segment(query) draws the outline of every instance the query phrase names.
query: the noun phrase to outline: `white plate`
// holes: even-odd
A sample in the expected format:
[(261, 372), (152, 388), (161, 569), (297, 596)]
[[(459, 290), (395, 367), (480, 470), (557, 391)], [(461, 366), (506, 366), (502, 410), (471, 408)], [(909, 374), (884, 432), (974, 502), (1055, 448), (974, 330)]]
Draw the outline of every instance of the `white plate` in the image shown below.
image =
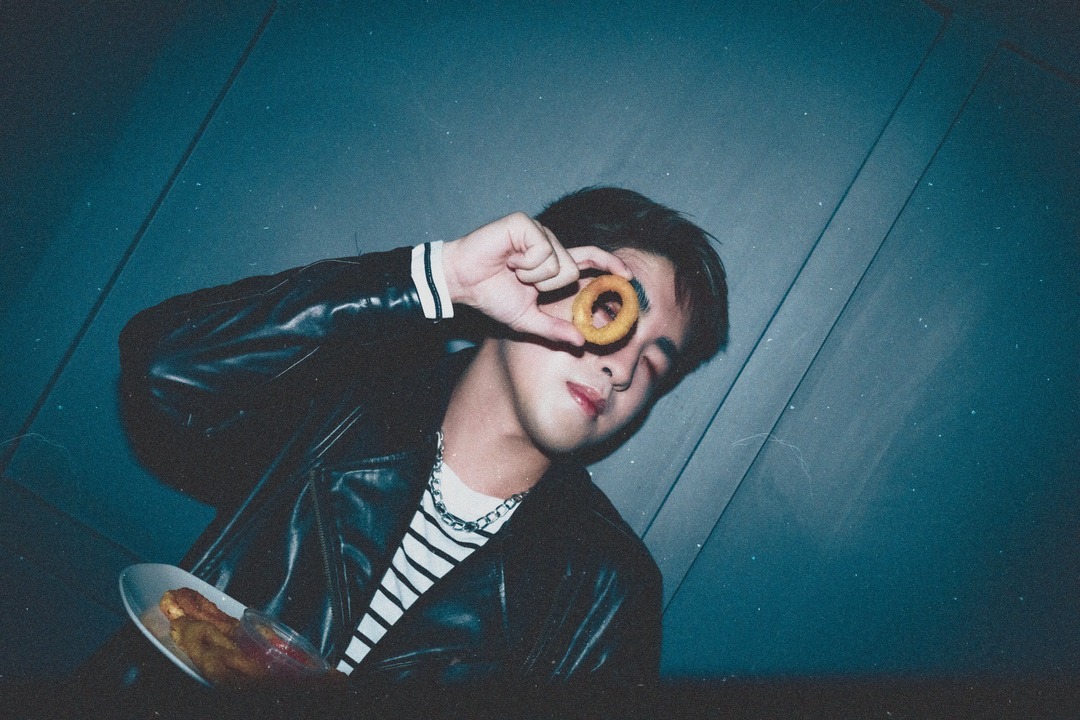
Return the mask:
[(247, 607), (204, 581), (173, 565), (145, 563), (130, 566), (121, 572), (119, 579), (120, 594), (129, 615), (143, 634), (181, 669), (200, 683), (210, 685), (200, 674), (186, 654), (175, 644), (169, 633), (169, 621), (159, 609), (160, 599), (166, 591), (186, 587), (197, 591), (213, 602), (226, 614), (239, 618)]

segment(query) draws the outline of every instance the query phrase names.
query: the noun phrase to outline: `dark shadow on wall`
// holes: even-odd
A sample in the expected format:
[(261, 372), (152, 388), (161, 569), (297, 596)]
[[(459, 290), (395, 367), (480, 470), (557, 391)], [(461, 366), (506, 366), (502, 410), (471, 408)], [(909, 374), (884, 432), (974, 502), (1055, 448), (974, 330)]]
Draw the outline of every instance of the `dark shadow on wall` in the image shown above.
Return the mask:
[(32, 277), (51, 240), (85, 190), (95, 168), (106, 162), (110, 151), (123, 130), (140, 85), (186, 11), (188, 0), (112, 0), (98, 3), (75, 0), (53, 0), (41, 2), (0, 2), (0, 107), (4, 108), (0, 129), (0, 312), (4, 311)]

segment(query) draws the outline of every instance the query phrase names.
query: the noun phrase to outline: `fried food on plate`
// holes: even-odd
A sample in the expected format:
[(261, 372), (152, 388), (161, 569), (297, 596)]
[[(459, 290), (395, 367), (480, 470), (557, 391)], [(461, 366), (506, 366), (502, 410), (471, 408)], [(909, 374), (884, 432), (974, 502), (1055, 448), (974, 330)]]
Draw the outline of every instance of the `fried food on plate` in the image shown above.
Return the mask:
[[(268, 686), (270, 682), (282, 680), (292, 683), (313, 681), (339, 682), (347, 676), (327, 666), (312, 647), (305, 651), (298, 646), (307, 643), (300, 638), (289, 642), (276, 632), (291, 632), (287, 628), (273, 629), (274, 621), (269, 620), (269, 625), (244, 628), (240, 620), (221, 611), (213, 602), (190, 587), (165, 591), (159, 603), (160, 611), (170, 620), (170, 635), (179, 649), (185, 653), (202, 676), (213, 685), (236, 689)], [(291, 658), (285, 665), (299, 665), (305, 669), (285, 675), (280, 656)], [(253, 632), (260, 634), (259, 641), (253, 642)], [(299, 643), (296, 648), (290, 642)], [(320, 662), (324, 670), (319, 670)]]
[(160, 600), (159, 606), (163, 614), (171, 621), (181, 616), (185, 616), (210, 623), (223, 633), (230, 636), (234, 635), (239, 624), (239, 620), (221, 611), (215, 604), (200, 593), (190, 588), (186, 587), (167, 591)]
[(193, 589), (181, 588), (165, 592), (158, 605), (170, 622), (170, 634), (175, 643), (189, 658), (203, 677), (213, 685), (237, 688), (251, 685), (267, 677), (268, 669), (242, 651), (236, 643), (239, 621), (223, 612), (211, 601)]
[(233, 640), (212, 623), (184, 615), (170, 621), (170, 633), (177, 645), (185, 652), (202, 675), (213, 685), (238, 688), (254, 684), (268, 675), (268, 670), (254, 659), (246, 655)]

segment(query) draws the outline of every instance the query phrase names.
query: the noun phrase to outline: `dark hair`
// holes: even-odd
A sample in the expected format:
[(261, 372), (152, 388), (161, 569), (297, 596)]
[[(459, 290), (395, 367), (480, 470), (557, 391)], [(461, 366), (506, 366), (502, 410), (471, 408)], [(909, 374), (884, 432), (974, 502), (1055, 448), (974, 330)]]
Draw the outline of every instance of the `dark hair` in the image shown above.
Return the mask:
[(592, 245), (611, 252), (623, 248), (630, 248), (667, 258), (674, 265), (676, 300), (689, 309), (688, 336), (682, 353), (680, 365), (672, 375), (675, 381), (715, 355), (727, 339), (728, 323), (726, 275), (720, 258), (710, 242), (714, 237), (691, 222), (682, 214), (633, 191), (611, 187), (589, 187), (568, 194), (550, 204), (535, 219), (552, 231), (565, 248)]

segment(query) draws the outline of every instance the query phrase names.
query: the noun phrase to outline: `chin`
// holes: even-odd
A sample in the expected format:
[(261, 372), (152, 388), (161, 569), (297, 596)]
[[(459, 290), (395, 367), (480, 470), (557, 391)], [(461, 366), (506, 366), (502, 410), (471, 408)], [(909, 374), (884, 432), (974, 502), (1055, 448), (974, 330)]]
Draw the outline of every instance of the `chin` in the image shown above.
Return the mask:
[(603, 442), (610, 434), (602, 436), (595, 436), (586, 432), (568, 432), (568, 426), (572, 428), (575, 424), (571, 422), (551, 423), (550, 425), (530, 428), (530, 435), (535, 445), (546, 454), (553, 455), (565, 455), (586, 450)]
[(582, 434), (571, 429), (572, 423), (554, 421), (545, 423), (534, 423), (526, 428), (529, 436), (534, 445), (544, 453), (550, 455), (559, 455), (571, 453), (581, 449), (592, 443)]
[(594, 443), (588, 441), (584, 441), (579, 438), (554, 437), (541, 434), (539, 435), (533, 435), (533, 440), (537, 447), (542, 450), (545, 454), (552, 455), (564, 455), (576, 452), (585, 449)]

